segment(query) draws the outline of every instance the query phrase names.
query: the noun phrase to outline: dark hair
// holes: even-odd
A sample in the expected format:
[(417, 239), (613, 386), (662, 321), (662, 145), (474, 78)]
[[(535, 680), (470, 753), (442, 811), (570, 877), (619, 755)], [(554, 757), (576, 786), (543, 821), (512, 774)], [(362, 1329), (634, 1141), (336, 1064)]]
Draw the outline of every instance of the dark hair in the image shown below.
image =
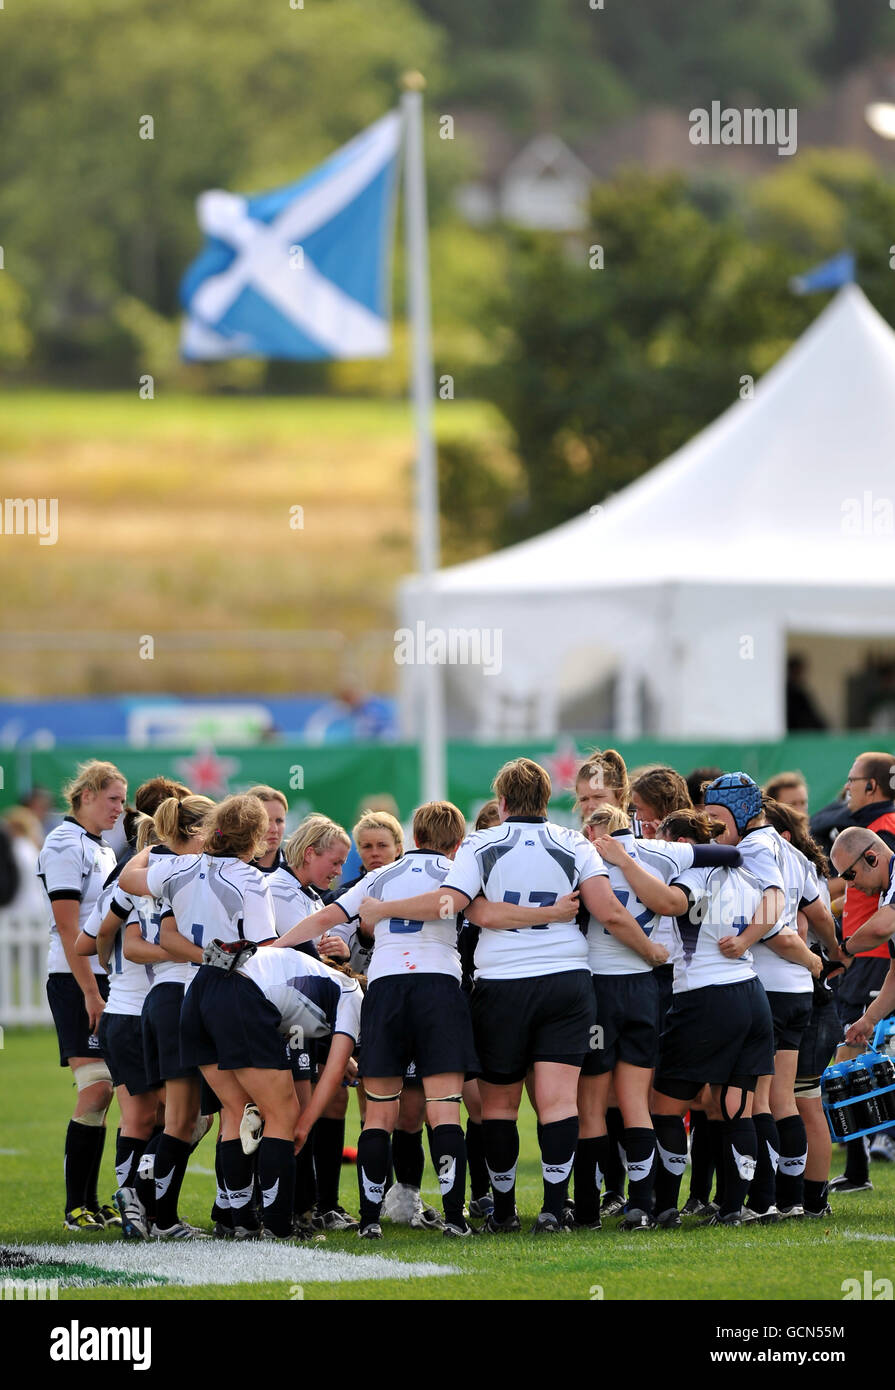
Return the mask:
[(693, 809), (673, 811), (663, 819), (656, 830), (657, 838), (669, 840), (690, 839), (699, 844), (705, 844), (724, 831), (723, 823), (712, 819), (706, 811)]
[(695, 806), (703, 804), (703, 793), (706, 785), (722, 774), (723, 770), (719, 767), (699, 767), (690, 772), (685, 779), (691, 800)]
[(656, 810), (658, 817), (662, 818), (677, 810), (692, 810), (692, 803), (686, 781), (677, 771), (667, 766), (660, 766), (647, 770), (635, 778), (630, 789)]

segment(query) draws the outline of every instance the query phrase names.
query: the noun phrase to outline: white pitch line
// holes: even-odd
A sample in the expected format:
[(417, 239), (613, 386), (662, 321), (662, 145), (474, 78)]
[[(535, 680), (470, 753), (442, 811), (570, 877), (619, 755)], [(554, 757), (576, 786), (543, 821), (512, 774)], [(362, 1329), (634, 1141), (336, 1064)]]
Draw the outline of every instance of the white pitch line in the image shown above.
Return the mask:
[(844, 1231), (836, 1233), (843, 1238), (851, 1240), (861, 1240), (883, 1242), (895, 1242), (895, 1235), (876, 1233), (871, 1233), (865, 1234), (858, 1232)]
[(171, 1282), (185, 1285), (255, 1283), (275, 1281), (308, 1282), (354, 1282), (364, 1280), (411, 1279), (461, 1274), (457, 1267), (427, 1262), (406, 1262), (381, 1255), (360, 1255), (264, 1242), (227, 1242), (212, 1240), (189, 1242), (149, 1242), (94, 1246), (84, 1243), (13, 1246), (31, 1256), (37, 1264), (80, 1262), (112, 1271), (157, 1275)]
[(22, 1156), (24, 1151), (15, 1150), (15, 1149), (0, 1148), (0, 1156)]

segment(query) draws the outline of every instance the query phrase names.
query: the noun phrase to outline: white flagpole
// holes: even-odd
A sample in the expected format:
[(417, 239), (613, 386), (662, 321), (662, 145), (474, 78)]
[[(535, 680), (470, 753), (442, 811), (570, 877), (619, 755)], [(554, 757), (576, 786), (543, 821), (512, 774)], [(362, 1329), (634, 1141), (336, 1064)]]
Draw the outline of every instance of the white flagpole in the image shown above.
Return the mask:
[[(439, 563), (439, 518), (437, 480), (437, 461), (433, 421), (434, 384), (432, 355), (426, 196), (423, 143), (422, 96), (425, 80), (421, 74), (413, 72), (404, 74), (402, 104), (405, 123), (405, 198), (409, 319), (411, 334), (411, 379), (416, 439), (417, 566), (422, 583), (424, 619), (431, 615), (432, 580)], [(425, 662), (426, 651), (416, 651), (422, 695), (422, 724), (419, 734), (421, 761), (421, 799), (438, 800), (446, 796), (446, 775), (443, 682), (440, 666)]]

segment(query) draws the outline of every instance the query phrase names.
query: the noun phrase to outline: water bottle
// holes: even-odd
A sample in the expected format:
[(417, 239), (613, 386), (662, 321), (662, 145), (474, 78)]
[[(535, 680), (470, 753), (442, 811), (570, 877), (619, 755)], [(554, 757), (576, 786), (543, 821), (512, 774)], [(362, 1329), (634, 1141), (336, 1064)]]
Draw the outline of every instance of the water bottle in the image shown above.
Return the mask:
[(833, 1137), (838, 1140), (845, 1140), (859, 1128), (852, 1114), (853, 1107), (848, 1106), (836, 1109), (832, 1107), (838, 1102), (846, 1099), (848, 1093), (844, 1071), (845, 1064), (835, 1064), (825, 1071), (822, 1078), (822, 1089), (828, 1108), (827, 1113)]
[(849, 1107), (855, 1114), (856, 1130), (869, 1129), (884, 1123), (877, 1098), (871, 1094), (874, 1088), (870, 1073), (862, 1056), (850, 1064), (849, 1087), (849, 1098), (863, 1097), (861, 1100)]
[[(868, 1058), (868, 1064), (873, 1080), (874, 1086), (878, 1091), (895, 1084), (895, 1062), (888, 1056), (871, 1053)], [(882, 1114), (882, 1122), (895, 1121), (895, 1090), (877, 1096), (877, 1103)]]

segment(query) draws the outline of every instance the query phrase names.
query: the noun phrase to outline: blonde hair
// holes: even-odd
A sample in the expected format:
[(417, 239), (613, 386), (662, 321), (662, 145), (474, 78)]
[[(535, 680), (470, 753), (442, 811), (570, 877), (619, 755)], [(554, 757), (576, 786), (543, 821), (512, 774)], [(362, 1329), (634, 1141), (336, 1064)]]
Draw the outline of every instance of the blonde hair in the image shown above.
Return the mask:
[(100, 792), (116, 780), (127, 786), (127, 779), (115, 765), (110, 762), (95, 760), (78, 765), (75, 777), (64, 786), (62, 794), (73, 812), (80, 809), (81, 798), (85, 791)]
[(3, 819), (13, 835), (24, 836), (31, 840), (38, 848), (42, 847), (44, 836), (43, 828), (38, 817), (26, 807), (19, 805), (8, 808), (4, 814)]
[(288, 813), (288, 802), (283, 792), (265, 784), (259, 784), (249, 789), (245, 794), (257, 797), (262, 803), (279, 802), (282, 806), (284, 811)]
[(159, 834), (152, 817), (140, 812), (135, 824), (136, 830), (136, 849), (138, 853), (148, 846), (152, 846), (161, 843)]
[(466, 834), (466, 822), (462, 812), (453, 804), (447, 801), (432, 801), (424, 804), (415, 811), (413, 819), (413, 833), (415, 841), (420, 848), (432, 850), (443, 854), (454, 850)]
[(199, 834), (204, 832), (206, 819), (215, 806), (215, 802), (204, 796), (191, 794), (182, 798), (175, 796), (165, 799), (158, 807), (152, 820), (161, 843), (172, 849)]
[(203, 823), (205, 838), (203, 846), (205, 853), (217, 857), (254, 857), (264, 852), (269, 825), (267, 814), (262, 802), (252, 794), (230, 795), (210, 810)]
[(611, 834), (621, 830), (629, 830), (631, 823), (627, 812), (619, 807), (605, 803), (591, 811), (584, 823), (585, 827), (605, 825), (607, 833)]
[(502, 766), (495, 777), (492, 787), (496, 797), (504, 800), (508, 815), (545, 815), (552, 793), (551, 779), (546, 770), (531, 759), (522, 757), (508, 761)]
[(359, 836), (362, 832), (379, 829), (388, 831), (394, 837), (398, 858), (404, 853), (404, 843), (403, 828), (397, 818), (386, 811), (372, 810), (365, 810), (353, 828), (352, 835), (356, 845)]
[(313, 848), (318, 854), (323, 853), (335, 843), (343, 843), (347, 850), (350, 846), (350, 839), (346, 831), (339, 825), (328, 817), (320, 813), (312, 813), (305, 818), (290, 836), (283, 847), (284, 856), (289, 867), (297, 872), (303, 868), (308, 850)]
[(578, 769), (575, 779), (576, 801), (579, 802), (578, 785), (585, 780), (591, 790), (603, 790), (610, 789), (617, 794), (619, 804), (626, 808), (630, 799), (630, 787), (627, 766), (621, 753), (611, 748), (605, 750), (593, 749), (585, 761)]

